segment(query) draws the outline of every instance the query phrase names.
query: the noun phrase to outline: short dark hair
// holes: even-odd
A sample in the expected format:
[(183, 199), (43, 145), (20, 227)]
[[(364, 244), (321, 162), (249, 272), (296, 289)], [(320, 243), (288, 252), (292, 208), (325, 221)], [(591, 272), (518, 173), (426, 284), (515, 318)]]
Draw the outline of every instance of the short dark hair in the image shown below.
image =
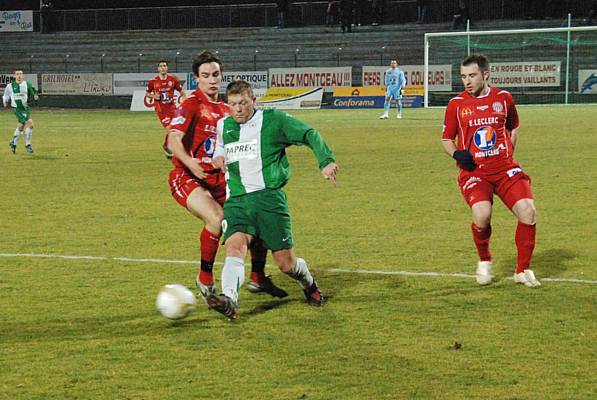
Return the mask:
[(253, 90), (250, 84), (243, 80), (234, 80), (227, 86), (226, 91), (226, 95), (228, 96), (232, 94), (240, 94), (247, 93), (251, 98), (254, 97)]
[(468, 66), (472, 64), (477, 64), (481, 72), (484, 72), (489, 70), (489, 61), (487, 57), (485, 55), (481, 54), (472, 54), (464, 59), (461, 64), (461, 66)]
[(168, 67), (168, 61), (163, 59), (161, 59), (160, 61), (159, 59), (158, 66), (162, 63), (165, 63)]
[(218, 56), (210, 51), (206, 50), (198, 53), (193, 62), (192, 66), (192, 70), (195, 76), (199, 76), (199, 67), (203, 64), (214, 62), (218, 64), (220, 68), (220, 71), (223, 71), (223, 66), (221, 61)]

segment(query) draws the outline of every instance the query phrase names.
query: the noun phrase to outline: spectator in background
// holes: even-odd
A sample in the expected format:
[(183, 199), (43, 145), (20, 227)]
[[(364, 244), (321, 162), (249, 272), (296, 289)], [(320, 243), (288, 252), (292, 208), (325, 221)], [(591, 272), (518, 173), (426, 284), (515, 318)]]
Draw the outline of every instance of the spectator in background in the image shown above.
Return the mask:
[(373, 26), (377, 26), (381, 24), (383, 24), (384, 4), (384, 0), (373, 0), (372, 4), (373, 18), (372, 24)]
[(45, 34), (50, 32), (50, 15), (53, 8), (53, 4), (48, 0), (44, 0), (41, 5), (40, 9), (41, 21), (41, 34)]
[(327, 4), (326, 9), (326, 25), (327, 27), (331, 27), (335, 25), (336, 21), (337, 9), (335, 1), (330, 0)]
[(429, 18), (429, 0), (417, 0), (417, 14), (418, 18), (416, 23), (421, 24), (428, 22)]
[(597, 0), (592, 0), (591, 3), (591, 5), (587, 16), (584, 22), (585, 22), (586, 25), (593, 25), (597, 7)]
[(340, 20), (341, 28), (343, 33), (348, 32), (352, 32), (351, 26), (352, 22), (352, 0), (340, 0)]
[(278, 15), (277, 16), (278, 28), (281, 29), (285, 28), (285, 16), (288, 10), (288, 0), (277, 0), (277, 11)]
[(470, 14), (469, 0), (455, 0), (455, 8), (452, 29), (456, 30), (461, 27), (466, 29), (467, 25), (467, 21), (469, 21), (469, 26), (472, 26), (472, 20)]

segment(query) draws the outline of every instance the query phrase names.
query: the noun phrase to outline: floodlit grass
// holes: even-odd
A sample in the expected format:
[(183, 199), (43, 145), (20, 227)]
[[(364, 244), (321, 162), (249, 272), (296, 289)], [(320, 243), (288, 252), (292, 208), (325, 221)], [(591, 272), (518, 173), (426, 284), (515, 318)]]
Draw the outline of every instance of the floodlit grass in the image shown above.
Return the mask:
[[(0, 399), (520, 399), (596, 399), (597, 344), (596, 284), (547, 281), (536, 291), (512, 284), (516, 256), (514, 244), (515, 219), (498, 200), (494, 211), (492, 248), (498, 282), (481, 288), (471, 278), (388, 275), (340, 272), (336, 269), (474, 274), (476, 259), (470, 235), (470, 215), (455, 183), (456, 167), (442, 151), (439, 138), (444, 110), (405, 110), (404, 120), (377, 120), (379, 110), (316, 111), (294, 113), (319, 129), (333, 148), (341, 168), (337, 189), (322, 179), (308, 148), (289, 149), (294, 174), (287, 188), (293, 220), (297, 254), (306, 259), (330, 301), (321, 311), (304, 305), (300, 288), (270, 266), (275, 281), (291, 293), (282, 301), (241, 291), (239, 319), (233, 323), (202, 307), (185, 320), (173, 323), (157, 315), (154, 298), (162, 284), (178, 282), (191, 286), (197, 265), (123, 261), (114, 258), (196, 260), (201, 224), (171, 198), (166, 180), (170, 165), (160, 151), (163, 133), (154, 114), (116, 111), (33, 110), (35, 154), (25, 154), (22, 140), (15, 156), (6, 146), (16, 123), (12, 112), (1, 112), (0, 183)], [(538, 235), (533, 267), (539, 278), (596, 280), (597, 226), (593, 185), (597, 180), (595, 106), (521, 107), (521, 136), (516, 157), (532, 178), (538, 212)], [(8, 256), (21, 253), (104, 257), (97, 260)]]

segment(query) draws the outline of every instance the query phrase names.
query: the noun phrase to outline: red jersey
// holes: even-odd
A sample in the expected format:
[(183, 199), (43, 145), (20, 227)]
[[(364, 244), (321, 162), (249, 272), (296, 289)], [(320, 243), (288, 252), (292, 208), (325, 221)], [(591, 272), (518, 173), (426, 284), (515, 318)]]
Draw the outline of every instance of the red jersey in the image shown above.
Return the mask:
[[(159, 104), (164, 105), (174, 105), (175, 96), (174, 91), (177, 90), (180, 94), (182, 87), (177, 77), (171, 75), (167, 75), (165, 79), (161, 79), (159, 74), (148, 82), (147, 92), (156, 94), (160, 96)], [(156, 106), (156, 111), (159, 111), (157, 107)]]
[[(204, 170), (213, 170), (212, 159), (216, 143), (216, 129), (217, 121), (222, 118), (229, 115), (229, 108), (224, 102), (214, 102), (210, 100), (197, 88), (192, 94), (188, 96), (176, 110), (168, 129), (178, 130), (184, 132), (182, 142), (185, 149), (192, 157), (201, 159), (201, 165)], [(182, 162), (173, 156), (172, 161), (175, 167), (186, 168)]]
[(509, 92), (490, 86), (488, 94), (478, 97), (472, 97), (466, 90), (450, 100), (446, 108), (442, 140), (455, 140), (458, 135), (456, 146), (458, 150), (468, 150), (472, 155), (477, 166), (476, 172), (484, 171), (488, 172), (500, 170), (513, 164), (513, 148), (511, 140), (510, 131), (519, 127), (518, 115), (512, 95)]

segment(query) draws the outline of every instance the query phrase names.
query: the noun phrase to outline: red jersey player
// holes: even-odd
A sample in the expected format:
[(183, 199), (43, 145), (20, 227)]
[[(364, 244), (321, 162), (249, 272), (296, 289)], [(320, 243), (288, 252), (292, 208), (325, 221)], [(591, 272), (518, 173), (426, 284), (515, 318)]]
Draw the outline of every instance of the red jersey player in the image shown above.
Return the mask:
[[(153, 100), (154, 109), (159, 120), (162, 125), (167, 128), (176, 109), (175, 98), (175, 90), (179, 92), (181, 99), (185, 97), (185, 92), (176, 76), (168, 75), (168, 66), (167, 61), (161, 60), (158, 64), (158, 75), (151, 79), (148, 84), (145, 97)], [(163, 148), (166, 153), (168, 158), (171, 158), (171, 152), (167, 146), (168, 135), (165, 136)]]
[(536, 213), (529, 177), (513, 158), (518, 135), (519, 120), (513, 97), (508, 91), (488, 86), (489, 66), (487, 58), (482, 55), (471, 55), (462, 62), (460, 70), (465, 91), (450, 100), (446, 110), (442, 141), (445, 151), (456, 160), (460, 170), (458, 181), (462, 194), (472, 211), (472, 233), (479, 257), (476, 273), (477, 282), (483, 286), (492, 282), (492, 260), (489, 248), (491, 232), (491, 217), (494, 192), (518, 219), (515, 240), (518, 255), (516, 272), (514, 276), (515, 282), (531, 287), (541, 286), (529, 267), (535, 245)]
[[(226, 198), (226, 184), (223, 172), (215, 169), (212, 164), (212, 157), (215, 147), (217, 121), (228, 115), (228, 106), (219, 100), (219, 90), (222, 78), (222, 64), (218, 57), (205, 50), (194, 59), (192, 69), (199, 87), (190, 94), (177, 109), (168, 128), (168, 146), (173, 154), (172, 162), (174, 166), (169, 175), (169, 182), (173, 197), (193, 215), (201, 219), (205, 223), (200, 238), (201, 267), (196, 278), (196, 284), (203, 298), (216, 294), (213, 279), (213, 267), (222, 231), (223, 205)], [(266, 249), (254, 242), (251, 249), (253, 269), (248, 287), (251, 292), (264, 292), (277, 297), (286, 297), (287, 293), (274, 285), (270, 278), (264, 275)]]

